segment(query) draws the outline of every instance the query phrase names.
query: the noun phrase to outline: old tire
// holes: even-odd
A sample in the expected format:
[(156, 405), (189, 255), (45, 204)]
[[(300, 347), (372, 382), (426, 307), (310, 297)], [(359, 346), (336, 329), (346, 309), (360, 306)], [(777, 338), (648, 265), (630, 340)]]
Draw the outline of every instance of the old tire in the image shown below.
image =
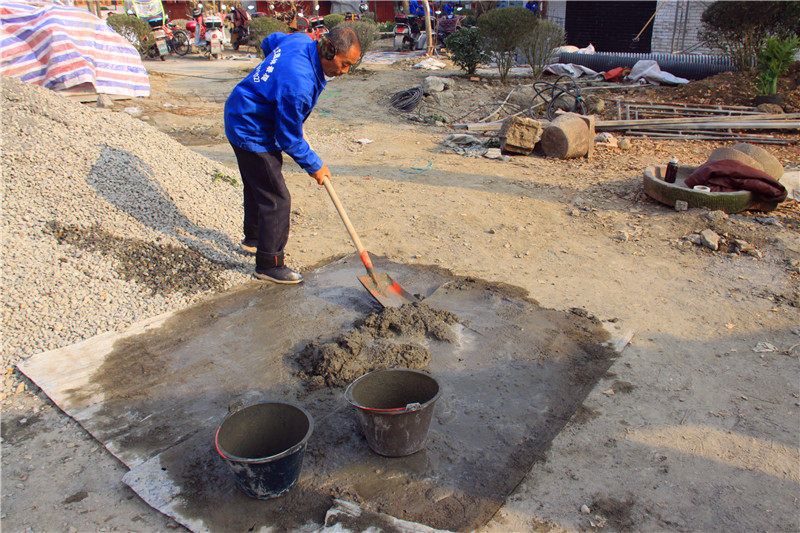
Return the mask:
[(752, 144), (744, 143), (737, 143), (732, 147), (736, 150), (743, 152), (751, 157), (761, 164), (765, 172), (778, 181), (785, 171), (779, 160), (764, 148)]
[(742, 151), (726, 147), (722, 147), (712, 151), (707, 160), (709, 162), (720, 160), (734, 160), (757, 170), (762, 171), (764, 170), (763, 166), (755, 159), (746, 153)]
[(674, 208), (677, 201), (685, 201), (689, 208), (707, 208), (711, 210), (720, 210), (730, 214), (746, 210), (750, 206), (752, 199), (751, 191), (721, 192), (701, 192), (686, 187), (684, 182), (695, 169), (695, 167), (684, 165), (678, 165), (678, 176), (675, 183), (668, 183), (663, 180), (666, 170), (666, 166), (649, 166), (644, 169), (643, 182), (645, 193), (652, 198), (664, 204)]

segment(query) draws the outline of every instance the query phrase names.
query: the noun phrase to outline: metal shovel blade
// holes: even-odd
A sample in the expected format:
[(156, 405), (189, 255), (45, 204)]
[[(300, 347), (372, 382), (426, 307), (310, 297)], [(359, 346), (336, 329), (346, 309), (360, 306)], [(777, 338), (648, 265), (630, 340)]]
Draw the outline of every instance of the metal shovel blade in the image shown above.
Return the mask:
[(371, 295), (384, 307), (398, 307), (404, 304), (416, 301), (416, 299), (406, 291), (390, 277), (384, 273), (375, 273), (374, 276), (366, 275), (358, 276), (358, 279)]

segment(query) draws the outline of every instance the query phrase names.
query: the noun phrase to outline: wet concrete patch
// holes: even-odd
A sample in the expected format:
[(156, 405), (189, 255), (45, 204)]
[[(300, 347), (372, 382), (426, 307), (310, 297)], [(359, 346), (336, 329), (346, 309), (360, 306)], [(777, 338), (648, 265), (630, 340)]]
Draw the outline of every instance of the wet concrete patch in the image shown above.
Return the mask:
[(39, 413), (29, 416), (10, 416), (5, 413), (0, 422), (1, 429), (0, 434), (2, 436), (3, 442), (12, 445), (19, 445), (33, 438), (41, 430), (42, 417)]
[[(396, 264), (376, 258), (376, 269), (389, 274), (409, 291), (422, 296), (426, 307), (456, 317), (440, 335), (420, 334), (416, 328), (388, 327), (374, 339), (397, 346), (414, 343), (431, 354), (427, 369), (443, 387), (424, 450), (411, 456), (391, 459), (372, 454), (340, 387), (309, 388), (298, 373), (299, 356), (311, 343), (323, 344), (372, 320), (378, 309), (355, 277), (364, 271), (356, 257), (348, 257), (309, 273), (304, 284), (290, 287), (256, 284), (220, 296), (157, 322), (147, 331), (106, 342), (97, 354), (75, 349), (70, 356), (57, 354), (58, 366), (35, 357), (22, 368), (46, 393), (132, 469), (124, 479), (148, 503), (195, 531), (244, 531), (270, 527), (286, 531), (321, 522), (334, 497), (355, 502), (370, 510), (439, 528), (466, 531), (479, 527), (492, 516), (611, 365), (613, 352), (603, 344), (609, 335), (590, 317), (543, 309), (517, 288), (454, 276), (438, 268)], [(298, 485), (287, 495), (269, 502), (249, 499), (235, 487), (232, 473), (213, 447), (213, 434), (232, 404), (267, 400), (289, 401), (305, 407), (316, 420)], [(80, 368), (67, 379), (51, 376), (72, 359)]]

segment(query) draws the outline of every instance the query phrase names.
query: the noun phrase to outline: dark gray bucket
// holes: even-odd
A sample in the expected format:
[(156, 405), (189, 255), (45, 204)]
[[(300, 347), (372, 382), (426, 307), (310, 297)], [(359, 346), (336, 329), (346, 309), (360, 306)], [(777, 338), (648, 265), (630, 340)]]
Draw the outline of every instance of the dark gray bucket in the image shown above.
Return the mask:
[(313, 419), (307, 411), (293, 404), (278, 402), (261, 402), (231, 413), (224, 419), (215, 436), (216, 449), (228, 464), (235, 475), (237, 484), (248, 496), (260, 499), (268, 499), (281, 496), (293, 488), (297, 481), (301, 470), (306, 444), (313, 430)]
[(421, 371), (406, 369), (384, 369), (365, 374), (354, 381), (346, 388), (345, 395), (348, 402), (357, 408), (357, 414), (369, 446), (375, 452), (381, 455), (392, 457), (406, 456), (415, 453), (424, 447), (436, 401), (440, 395), (440, 388), (436, 379)]

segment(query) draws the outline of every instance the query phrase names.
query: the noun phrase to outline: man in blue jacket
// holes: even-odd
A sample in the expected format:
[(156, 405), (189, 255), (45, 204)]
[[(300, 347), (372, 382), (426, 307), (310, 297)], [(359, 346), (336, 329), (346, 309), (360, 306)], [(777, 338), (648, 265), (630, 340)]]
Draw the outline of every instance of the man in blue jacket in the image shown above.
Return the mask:
[(290, 195), (282, 174), (283, 152), (287, 154), (321, 185), (325, 177), (332, 179), (327, 166), (311, 148), (303, 136), (303, 124), (316, 104), (319, 96), (326, 85), (326, 77), (342, 76), (359, 60), (361, 48), (357, 36), (352, 29), (336, 27), (316, 42), (303, 33), (288, 34), (272, 33), (261, 43), (266, 57), (250, 74), (235, 87), (225, 104), (224, 117), (226, 135), (234, 150), (242, 178), (244, 191), (244, 232), (243, 249), (256, 255), (255, 278), (279, 283), (290, 284), (302, 282), (302, 276), (284, 265), (284, 248), (288, 240), (291, 205)]

